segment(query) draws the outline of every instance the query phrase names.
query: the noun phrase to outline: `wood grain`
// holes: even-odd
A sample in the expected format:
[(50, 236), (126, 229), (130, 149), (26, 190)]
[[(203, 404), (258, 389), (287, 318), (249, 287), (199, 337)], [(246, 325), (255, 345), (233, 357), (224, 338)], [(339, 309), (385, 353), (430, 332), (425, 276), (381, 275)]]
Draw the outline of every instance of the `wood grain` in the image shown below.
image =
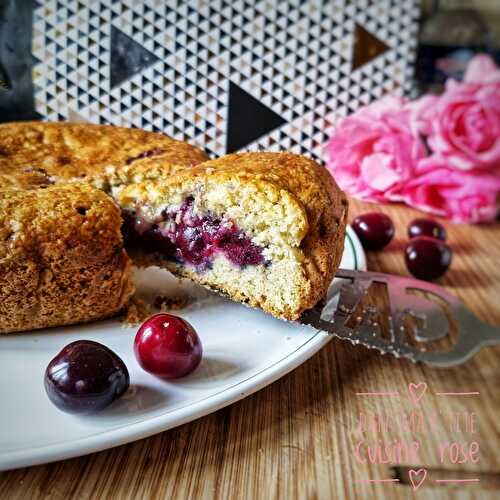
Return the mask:
[[(334, 339), (327, 347), (289, 375), (240, 402), (206, 417), (153, 437), (103, 452), (67, 461), (8, 472), (0, 474), (0, 499), (171, 498), (379, 498), (384, 499), (417, 498), (498, 498), (500, 490), (500, 447), (499, 347), (485, 349), (465, 365), (447, 370), (433, 369), (378, 354)], [(455, 252), (452, 267), (442, 282), (453, 293), (460, 297), (479, 317), (494, 324), (500, 324), (500, 224), (478, 227), (446, 224), (449, 241)], [(394, 416), (416, 409), (406, 395), (409, 382), (429, 384), (420, 407), (426, 414), (436, 412), (436, 432), (405, 432), (392, 428), (382, 436), (362, 434), (356, 426), (358, 412), (381, 412)], [(421, 445), (418, 460), (376, 465), (357, 463), (354, 453), (356, 443), (365, 437), (368, 442), (418, 439)], [(421, 214), (401, 206), (381, 207), (393, 217), (397, 228), (396, 238), (385, 251), (368, 255), (369, 269), (407, 275), (403, 255), (408, 221)], [(439, 462), (438, 443), (448, 441), (475, 441), (480, 445), (480, 463), (455, 464)], [(476, 413), (477, 431), (473, 434), (464, 431), (454, 432), (443, 424), (447, 411)], [(409, 469), (428, 468), (428, 477), (415, 493), (408, 478)], [(356, 392), (399, 391), (400, 397), (373, 398), (356, 396)], [(480, 483), (452, 485), (434, 481), (448, 478), (480, 478)], [(399, 484), (364, 484), (356, 481), (369, 478), (400, 478)], [(481, 395), (466, 397), (435, 396), (436, 392), (479, 391)], [(381, 208), (351, 201), (351, 219), (359, 212)]]

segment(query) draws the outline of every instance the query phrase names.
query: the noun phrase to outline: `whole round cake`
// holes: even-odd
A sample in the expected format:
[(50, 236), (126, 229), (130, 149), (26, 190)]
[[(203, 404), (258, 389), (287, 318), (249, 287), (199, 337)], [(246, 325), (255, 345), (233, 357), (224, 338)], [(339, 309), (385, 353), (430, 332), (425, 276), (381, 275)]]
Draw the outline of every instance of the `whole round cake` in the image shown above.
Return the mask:
[(325, 169), (306, 157), (287, 153), (248, 153), (234, 154), (211, 160), (198, 148), (158, 133), (101, 125), (27, 122), (0, 125), (0, 332), (5, 333), (89, 321), (114, 315), (126, 305), (134, 290), (131, 275), (131, 261), (138, 266), (156, 265), (279, 317), (293, 320), (323, 297), (339, 264), (343, 248), (347, 210), (346, 198)]

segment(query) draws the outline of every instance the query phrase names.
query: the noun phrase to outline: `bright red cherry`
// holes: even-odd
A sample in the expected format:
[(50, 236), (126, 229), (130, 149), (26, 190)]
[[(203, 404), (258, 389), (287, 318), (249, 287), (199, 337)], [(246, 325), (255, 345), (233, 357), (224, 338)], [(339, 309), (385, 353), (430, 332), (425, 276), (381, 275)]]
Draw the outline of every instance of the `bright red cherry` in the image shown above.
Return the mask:
[(145, 321), (136, 334), (134, 345), (134, 352), (139, 363), (145, 371), (162, 378), (168, 379), (182, 377), (192, 372), (199, 365), (202, 355), (202, 347), (201, 342), (194, 328), (186, 321), (179, 317), (164, 313), (159, 313)]
[(445, 229), (441, 224), (434, 220), (430, 219), (422, 218), (413, 220), (408, 227), (408, 237), (411, 239), (420, 236), (427, 236), (435, 238), (440, 240), (445, 241), (447, 237), (447, 234)]
[(445, 273), (450, 265), (452, 258), (452, 250), (447, 244), (437, 239), (426, 236), (421, 236), (411, 239), (405, 250), (405, 259), (408, 270), (417, 278), (425, 280), (435, 280)]
[(352, 223), (352, 227), (356, 233), (365, 249), (370, 250), (379, 250), (386, 246), (393, 238), (395, 231), (392, 221), (387, 215), (379, 212), (369, 212), (356, 217)]

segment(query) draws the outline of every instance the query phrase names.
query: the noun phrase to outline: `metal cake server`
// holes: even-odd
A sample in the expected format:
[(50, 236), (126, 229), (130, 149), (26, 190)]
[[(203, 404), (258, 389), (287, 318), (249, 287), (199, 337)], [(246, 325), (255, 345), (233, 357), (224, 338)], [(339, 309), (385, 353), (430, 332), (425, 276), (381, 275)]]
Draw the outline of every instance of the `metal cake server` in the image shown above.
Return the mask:
[[(439, 286), (425, 281), (380, 273), (344, 270), (339, 270), (335, 276), (342, 279), (333, 281), (325, 301), (303, 314), (300, 322), (340, 338), (378, 350), (383, 354), (387, 353), (439, 367), (448, 367), (463, 363), (482, 347), (500, 342), (500, 327), (495, 327), (481, 321), (455, 297)], [(389, 304), (383, 310), (376, 306), (361, 307), (369, 295), (369, 289), (375, 283), (385, 285)]]

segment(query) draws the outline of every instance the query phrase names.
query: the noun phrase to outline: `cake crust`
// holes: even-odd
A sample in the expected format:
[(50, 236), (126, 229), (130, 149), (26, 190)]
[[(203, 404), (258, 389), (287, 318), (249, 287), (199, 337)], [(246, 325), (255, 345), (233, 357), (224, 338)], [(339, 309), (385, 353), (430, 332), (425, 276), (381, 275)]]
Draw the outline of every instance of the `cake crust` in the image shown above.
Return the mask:
[(0, 123), (0, 188), (25, 189), (34, 189), (53, 184), (87, 182), (106, 191), (111, 187), (161, 177), (167, 177), (176, 171), (188, 168), (208, 160), (208, 156), (201, 150), (184, 142), (172, 139), (164, 134), (149, 132), (139, 129), (117, 127), (105, 125), (34, 122)]

